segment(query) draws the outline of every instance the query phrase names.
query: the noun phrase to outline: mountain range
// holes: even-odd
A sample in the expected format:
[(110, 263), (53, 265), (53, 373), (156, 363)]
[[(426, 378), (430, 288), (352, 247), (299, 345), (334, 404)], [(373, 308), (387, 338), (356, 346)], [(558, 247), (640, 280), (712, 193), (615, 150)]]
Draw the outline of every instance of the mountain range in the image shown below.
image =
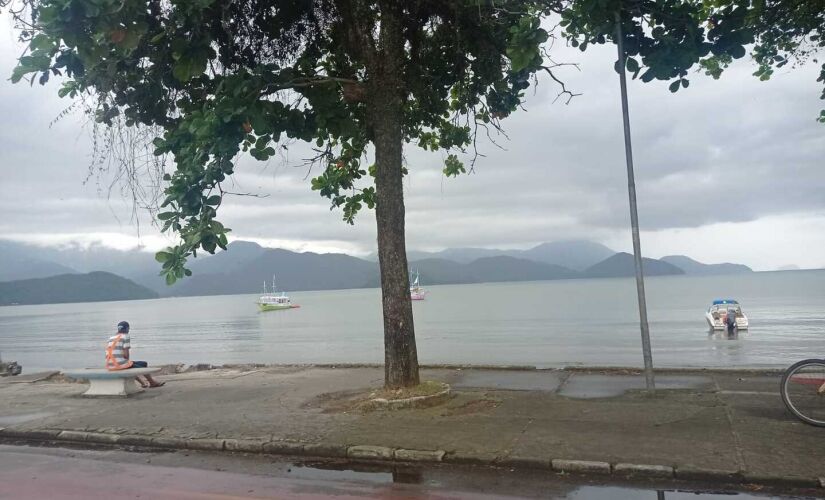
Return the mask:
[[(505, 256), (544, 263), (559, 266), (578, 271), (582, 271), (595, 263), (599, 262), (615, 254), (616, 252), (601, 244), (585, 240), (569, 240), (556, 242), (543, 243), (526, 250), (507, 250), (476, 248), (449, 248), (438, 252), (408, 251), (408, 261), (418, 261), (426, 259), (442, 259), (456, 262), (462, 264), (466, 264), (481, 258)], [(368, 257), (369, 260), (377, 261), (377, 255), (373, 254)]]
[[(93, 271), (106, 271), (96, 279), (113, 281), (113, 288), (126, 286), (112, 279), (123, 277), (136, 287), (147, 288), (163, 296), (180, 296), (255, 293), (276, 274), (279, 289), (293, 291), (377, 287), (380, 283), (377, 263), (372, 258), (363, 259), (343, 254), (298, 253), (282, 249), (265, 248), (255, 243), (244, 241), (231, 242), (228, 251), (189, 260), (193, 275), (168, 288), (158, 275), (159, 265), (149, 252), (116, 250), (100, 247), (88, 249), (68, 248), (59, 249), (45, 248), (0, 240), (0, 281), (15, 281), (18, 288), (25, 284), (18, 280), (44, 277), (57, 274), (72, 276)], [(598, 243), (580, 240), (545, 243), (526, 250), (502, 250), (471, 248), (452, 248), (437, 252), (408, 251), (410, 267), (419, 273), (424, 285), (590, 278), (630, 277), (636, 275), (632, 255), (616, 252)], [(649, 276), (686, 274), (691, 275), (728, 274), (753, 272), (747, 266), (736, 264), (704, 264), (684, 256), (669, 256), (662, 259), (643, 259), (644, 272)], [(61, 282), (60, 286), (70, 296), (75, 290)], [(26, 287), (40, 287), (35, 283), (25, 283)]]

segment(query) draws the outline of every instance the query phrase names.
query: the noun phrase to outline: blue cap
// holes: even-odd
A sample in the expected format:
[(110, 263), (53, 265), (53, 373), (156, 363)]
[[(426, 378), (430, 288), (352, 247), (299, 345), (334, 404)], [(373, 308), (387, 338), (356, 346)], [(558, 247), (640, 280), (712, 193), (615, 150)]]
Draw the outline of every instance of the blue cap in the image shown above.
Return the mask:
[(128, 322), (126, 321), (122, 321), (117, 324), (117, 329), (119, 333), (124, 333), (129, 331), (130, 326)]

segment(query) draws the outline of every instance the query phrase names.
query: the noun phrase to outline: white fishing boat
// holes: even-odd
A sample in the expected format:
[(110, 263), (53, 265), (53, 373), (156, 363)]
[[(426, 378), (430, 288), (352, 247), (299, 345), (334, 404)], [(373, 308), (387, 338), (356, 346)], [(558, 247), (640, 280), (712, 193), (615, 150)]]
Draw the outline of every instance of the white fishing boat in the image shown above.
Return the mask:
[(412, 283), (410, 287), (410, 294), (411, 300), (425, 300), (427, 292), (424, 288), (420, 286), (420, 277), (418, 271), (415, 272), (415, 278)]
[(267, 311), (288, 309), (301, 307), (298, 305), (292, 304), (290, 299), (284, 291), (278, 292), (276, 290), (275, 279), (273, 275), (271, 290), (267, 288), (267, 283), (264, 281), (263, 293), (256, 302), (261, 311)]
[(729, 314), (733, 314), (735, 319), (735, 329), (740, 330), (749, 329), (749, 322), (747, 316), (743, 313), (740, 305), (736, 300), (730, 299), (716, 299), (705, 313), (705, 317), (710, 329), (715, 330), (725, 330), (727, 327)]

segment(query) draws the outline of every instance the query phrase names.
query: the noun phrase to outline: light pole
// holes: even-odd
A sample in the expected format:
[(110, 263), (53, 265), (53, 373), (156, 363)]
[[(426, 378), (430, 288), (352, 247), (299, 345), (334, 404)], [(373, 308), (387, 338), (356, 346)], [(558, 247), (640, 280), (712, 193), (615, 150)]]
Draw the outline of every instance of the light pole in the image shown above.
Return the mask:
[(626, 57), (623, 46), (623, 37), (620, 14), (617, 10), (615, 14), (619, 68), (626, 162), (627, 170), (629, 202), (631, 219), (635, 272), (638, 302), (646, 387), (651, 394), (655, 391), (655, 383), (653, 369), (651, 347), (648, 323), (640, 242), (635, 183), (631, 138), (625, 69), (626, 65)]

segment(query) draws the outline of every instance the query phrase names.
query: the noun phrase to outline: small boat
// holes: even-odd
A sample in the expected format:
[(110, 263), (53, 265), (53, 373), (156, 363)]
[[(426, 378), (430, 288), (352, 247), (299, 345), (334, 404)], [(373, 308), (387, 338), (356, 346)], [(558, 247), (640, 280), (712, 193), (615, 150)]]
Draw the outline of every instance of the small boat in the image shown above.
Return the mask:
[(415, 278), (410, 287), (410, 294), (411, 300), (425, 300), (426, 295), (427, 291), (420, 286), (420, 277), (418, 271), (416, 271)]
[(736, 300), (730, 299), (715, 299), (705, 314), (706, 320), (711, 330), (725, 330), (727, 327), (727, 318), (729, 314), (734, 314), (736, 329), (741, 330), (748, 329), (749, 325), (747, 316), (743, 313), (740, 305)]
[(289, 297), (283, 291), (279, 292), (276, 292), (275, 280), (273, 275), (271, 291), (268, 290), (266, 282), (264, 282), (264, 291), (256, 303), (257, 303), (261, 311), (267, 311), (288, 309), (301, 307), (298, 305), (292, 304)]

